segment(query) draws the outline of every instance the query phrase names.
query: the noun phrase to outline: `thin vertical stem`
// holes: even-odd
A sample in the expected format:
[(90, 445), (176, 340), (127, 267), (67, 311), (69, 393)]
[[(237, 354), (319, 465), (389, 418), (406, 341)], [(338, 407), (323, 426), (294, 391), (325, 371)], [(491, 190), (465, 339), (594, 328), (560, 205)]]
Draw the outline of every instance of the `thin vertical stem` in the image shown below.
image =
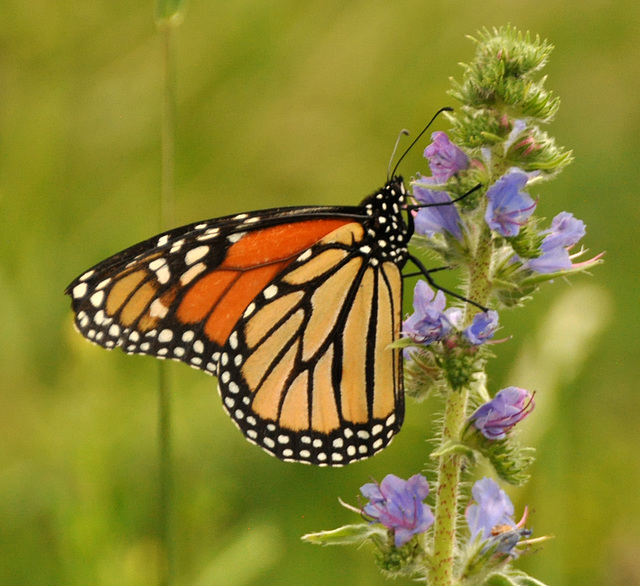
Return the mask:
[[(431, 571), (429, 584), (433, 586), (449, 586), (453, 584), (453, 570), (456, 539), (461, 457), (457, 455), (441, 456), (438, 471), (437, 488), (435, 514), (435, 524), (433, 566)], [(450, 441), (459, 438), (464, 422), (468, 392), (465, 388), (458, 391), (451, 390), (447, 402), (442, 433), (442, 445)]]
[[(440, 456), (438, 471), (434, 529), (434, 551), (429, 583), (433, 586), (452, 586), (455, 582), (454, 571), (456, 540), (456, 532), (459, 508), (461, 466), (463, 462), (462, 456), (454, 454)], [(490, 279), (491, 241), (488, 231), (480, 240), (475, 259), (468, 267), (469, 281), (465, 296), (485, 306), (491, 292)], [(444, 421), (441, 437), (441, 446), (460, 440), (466, 417), (469, 391), (466, 387), (461, 389), (449, 389), (445, 410)], [(478, 309), (474, 306), (467, 304), (463, 320), (463, 326), (469, 325)]]
[[(159, 365), (158, 388), (158, 431), (159, 453), (159, 559), (158, 565), (160, 586), (169, 586), (173, 581), (174, 563), (173, 526), (172, 511), (173, 477), (171, 432), (171, 386), (166, 365), (162, 361)], [(173, 222), (175, 151), (176, 95), (176, 81), (175, 58), (172, 40), (173, 28), (166, 20), (164, 26), (159, 26), (162, 48), (163, 94), (162, 127), (162, 157), (160, 214), (162, 229), (167, 229)]]
[(177, 82), (176, 77), (175, 54), (173, 43), (173, 35), (174, 27), (169, 24), (160, 27), (160, 32), (162, 47), (163, 91), (162, 136), (161, 204), (161, 222), (163, 230), (168, 228), (173, 222), (174, 211), (175, 169), (175, 137), (176, 115), (176, 88)]

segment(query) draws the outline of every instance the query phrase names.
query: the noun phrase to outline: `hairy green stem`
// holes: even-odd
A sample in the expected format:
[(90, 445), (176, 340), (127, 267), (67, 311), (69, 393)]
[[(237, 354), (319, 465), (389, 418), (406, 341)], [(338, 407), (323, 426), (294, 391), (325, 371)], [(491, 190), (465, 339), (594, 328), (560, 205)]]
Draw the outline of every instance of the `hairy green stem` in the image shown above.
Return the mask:
[[(433, 586), (451, 586), (456, 583), (454, 571), (460, 478), (463, 456), (455, 454), (441, 456), (438, 468), (434, 531), (434, 550), (429, 583)], [(469, 280), (465, 296), (485, 306), (491, 294), (490, 271), (491, 249), (490, 233), (481, 236), (474, 261), (468, 265)], [(460, 441), (467, 413), (468, 388), (450, 389), (447, 400), (441, 437), (441, 446), (451, 442)], [(471, 323), (474, 315), (479, 310), (474, 306), (467, 304), (463, 321), (465, 327)]]
[[(433, 586), (449, 586), (453, 584), (453, 572), (458, 504), (461, 455), (450, 455), (441, 457), (438, 469), (437, 489), (435, 513), (435, 524), (433, 564), (431, 571), (429, 584)], [(468, 392), (465, 388), (459, 391), (450, 391), (445, 411), (444, 423), (442, 431), (442, 443), (459, 438), (464, 422)]]

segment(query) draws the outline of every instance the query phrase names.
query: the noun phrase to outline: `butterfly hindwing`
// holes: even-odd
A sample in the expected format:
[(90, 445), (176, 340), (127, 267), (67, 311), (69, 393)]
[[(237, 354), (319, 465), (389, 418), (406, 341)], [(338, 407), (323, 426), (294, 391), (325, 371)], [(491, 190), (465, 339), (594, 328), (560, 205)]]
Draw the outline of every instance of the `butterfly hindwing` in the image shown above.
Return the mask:
[(360, 224), (348, 224), (332, 233), (302, 254), (252, 302), (231, 334), (221, 353), (219, 387), (225, 408), (247, 438), (282, 459), (337, 466), (369, 457), (386, 446), (402, 424), (404, 409), (399, 351), (387, 347), (399, 334), (401, 315), (401, 278), (399, 268), (392, 261), (371, 266), (369, 252), (354, 251), (353, 243), (364, 238)]

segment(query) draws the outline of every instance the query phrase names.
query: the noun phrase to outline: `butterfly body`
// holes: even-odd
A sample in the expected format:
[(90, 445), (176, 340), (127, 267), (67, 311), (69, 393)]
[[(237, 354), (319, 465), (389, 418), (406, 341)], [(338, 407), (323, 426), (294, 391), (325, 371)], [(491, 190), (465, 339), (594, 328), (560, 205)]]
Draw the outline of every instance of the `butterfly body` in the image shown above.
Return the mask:
[(408, 258), (407, 244), (414, 230), (411, 214), (404, 220), (405, 196), (402, 178), (394, 178), (358, 206), (276, 208), (196, 223), (160, 234), (103, 261), (73, 281), (66, 291), (72, 298), (76, 327), (84, 337), (108, 349), (119, 347), (128, 352), (178, 360), (216, 376), (224, 408), (248, 440), (283, 460), (337, 466), (366, 458), (386, 447), (403, 423), (404, 400), (400, 351), (388, 347), (400, 334), (402, 311), (402, 269)]

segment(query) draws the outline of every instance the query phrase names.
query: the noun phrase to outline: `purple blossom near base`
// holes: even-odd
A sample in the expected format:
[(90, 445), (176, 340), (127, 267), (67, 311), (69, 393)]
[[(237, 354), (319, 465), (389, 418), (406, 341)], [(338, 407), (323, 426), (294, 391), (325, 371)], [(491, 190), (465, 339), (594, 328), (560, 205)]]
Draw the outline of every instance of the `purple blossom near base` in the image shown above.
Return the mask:
[(421, 204), (451, 204), (419, 208), (414, 219), (416, 233), (432, 238), (434, 234), (447, 232), (461, 242), (463, 238), (463, 233), (461, 227), (462, 221), (456, 206), (450, 203), (452, 200), (448, 192), (429, 189), (418, 182), (429, 178), (419, 178), (413, 185), (413, 197)]
[(472, 493), (475, 503), (468, 506), (464, 514), (473, 540), (478, 536), (487, 542), (481, 551), (484, 552), (491, 549), (493, 554), (503, 554), (517, 557), (516, 547), (522, 538), (528, 537), (533, 533), (524, 527), (527, 516), (527, 507), (520, 522), (516, 524), (513, 519), (514, 511), (513, 503), (508, 496), (493, 479), (485, 477), (476, 482), (472, 488)]
[(508, 431), (530, 414), (535, 405), (532, 393), (524, 389), (512, 386), (499, 391), (494, 398), (477, 409), (468, 419), (487, 439), (494, 440), (504, 439)]
[(507, 494), (503, 491), (493, 479), (485, 477), (476, 482), (472, 488), (472, 493), (475, 503), (467, 507), (465, 515), (471, 534), (472, 539), (479, 535), (484, 539), (490, 538), (495, 527), (507, 525), (513, 529), (517, 526), (513, 520), (514, 506)]
[(552, 221), (551, 228), (540, 234), (546, 234), (540, 248), (541, 254), (537, 258), (529, 259), (524, 263), (523, 267), (537, 272), (546, 274), (569, 269), (573, 267), (569, 250), (574, 245), (586, 234), (586, 227), (584, 222), (575, 218), (571, 213), (565, 211), (555, 216)]
[(444, 339), (452, 329), (460, 311), (454, 308), (445, 309), (446, 299), (442, 291), (435, 293), (424, 280), (419, 280), (414, 287), (413, 305), (415, 311), (403, 323), (403, 334), (420, 344), (427, 344)]
[(526, 222), (533, 212), (537, 204), (527, 193), (521, 190), (526, 186), (529, 176), (525, 172), (514, 167), (499, 179), (487, 191), (488, 206), (485, 213), (485, 220), (489, 227), (504, 237), (512, 237), (517, 236), (522, 225)]
[(478, 313), (474, 316), (472, 324), (463, 331), (463, 335), (472, 345), (480, 345), (491, 339), (498, 327), (499, 316), (497, 311), (493, 310), (486, 312)]
[(434, 517), (430, 507), (423, 502), (429, 494), (429, 486), (425, 477), (417, 474), (405, 480), (389, 473), (380, 484), (375, 483), (367, 483), (360, 488), (362, 495), (370, 500), (363, 508), (363, 513), (373, 521), (378, 522), (394, 532), (394, 542), (396, 548), (400, 548), (410, 540), (413, 536), (427, 531), (434, 521)]
[(431, 172), (433, 177), (437, 183), (445, 183), (457, 173), (469, 167), (469, 158), (462, 150), (451, 142), (447, 134), (441, 131), (433, 132), (431, 137), (433, 142), (427, 146), (424, 152), (424, 156), (428, 159)]

